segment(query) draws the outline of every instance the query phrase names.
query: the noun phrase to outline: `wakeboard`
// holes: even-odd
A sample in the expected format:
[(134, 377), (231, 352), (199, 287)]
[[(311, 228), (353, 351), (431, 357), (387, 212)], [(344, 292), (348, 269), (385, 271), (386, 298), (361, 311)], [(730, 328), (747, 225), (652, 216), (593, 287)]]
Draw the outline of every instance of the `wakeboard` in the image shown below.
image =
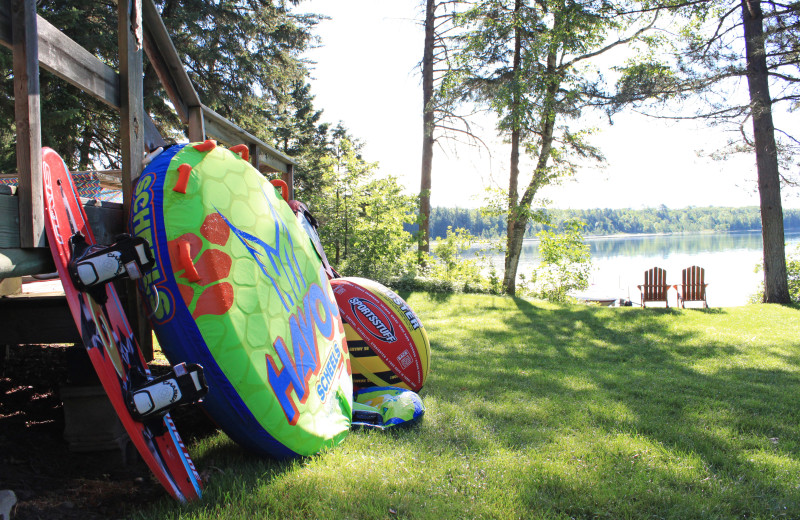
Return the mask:
[[(53, 149), (43, 148), (43, 172), (45, 227), (48, 240), (70, 309), (94, 368), (121, 422), (144, 461), (160, 483), (172, 497), (182, 502), (200, 499), (202, 486), (201, 479), (168, 413), (147, 415), (146, 405), (137, 412), (136, 404), (141, 405), (144, 398), (150, 403), (148, 396), (157, 396), (157, 392), (140, 391), (154, 381), (130, 327), (117, 293), (112, 283), (104, 283), (78, 289), (75, 280), (75, 261), (70, 265), (77, 244), (84, 250), (95, 245), (95, 240), (72, 178), (60, 156)], [(157, 385), (177, 388), (177, 384), (159, 379)], [(196, 371), (188, 375), (199, 382)], [(131, 412), (137, 413), (136, 421)]]

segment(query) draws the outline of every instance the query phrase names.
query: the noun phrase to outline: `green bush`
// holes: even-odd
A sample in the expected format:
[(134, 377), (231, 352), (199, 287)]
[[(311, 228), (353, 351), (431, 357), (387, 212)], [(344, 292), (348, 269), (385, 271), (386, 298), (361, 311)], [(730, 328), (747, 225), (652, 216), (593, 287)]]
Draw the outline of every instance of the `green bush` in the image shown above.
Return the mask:
[(557, 233), (552, 229), (540, 231), (537, 235), (540, 240), (539, 247), (540, 263), (533, 273), (530, 285), (521, 274), (521, 285), (532, 287), (533, 295), (550, 301), (561, 302), (567, 301), (569, 293), (576, 290), (584, 290), (588, 287), (591, 268), (590, 248), (583, 240), (583, 231), (584, 223), (577, 220), (572, 220), (564, 223), (563, 232)]
[(476, 238), (465, 229), (461, 228), (454, 229), (448, 226), (445, 239), (437, 241), (433, 247), (433, 254), (429, 262), (428, 277), (449, 282), (456, 287), (482, 287), (488, 283), (482, 274), (483, 264), (480, 258), (464, 258), (464, 254), (475, 243)]
[[(397, 291), (422, 291), (438, 293), (487, 293), (500, 294), (501, 284), (495, 269), (483, 254), (477, 253), (474, 258), (465, 258), (466, 253), (478, 239), (465, 230), (460, 228), (454, 230), (449, 226), (446, 237), (433, 245), (433, 254), (424, 257), (424, 267), (410, 267), (401, 275), (378, 280)], [(484, 272), (489, 273), (487, 278)]]
[[(791, 301), (796, 303), (800, 302), (800, 243), (794, 249), (786, 255), (786, 264), (788, 288)], [(764, 300), (764, 283), (762, 279), (757, 292), (750, 297), (749, 303), (753, 304), (762, 303)], [(755, 268), (755, 272), (763, 272), (763, 263), (758, 263)]]

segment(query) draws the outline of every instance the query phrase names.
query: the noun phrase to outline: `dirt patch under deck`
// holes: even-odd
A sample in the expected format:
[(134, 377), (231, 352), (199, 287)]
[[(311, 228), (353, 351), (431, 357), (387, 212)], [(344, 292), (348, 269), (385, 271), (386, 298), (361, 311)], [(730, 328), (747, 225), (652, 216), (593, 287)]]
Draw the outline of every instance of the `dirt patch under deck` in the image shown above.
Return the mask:
[[(60, 345), (0, 345), (0, 489), (10, 489), (17, 495), (17, 505), (12, 518), (16, 520), (41, 519), (83, 519), (88, 520), (126, 518), (142, 504), (160, 499), (167, 495), (151, 474), (146, 465), (135, 457), (126, 464), (121, 450), (89, 453), (71, 453), (64, 438), (64, 414), (59, 389), (63, 385), (76, 382), (70, 379), (90, 377), (85, 368), (76, 367), (75, 358), (84, 353), (72, 347)], [(205, 435), (214, 430), (213, 425), (196, 409), (181, 409), (172, 414), (181, 435), (186, 441), (196, 435)]]

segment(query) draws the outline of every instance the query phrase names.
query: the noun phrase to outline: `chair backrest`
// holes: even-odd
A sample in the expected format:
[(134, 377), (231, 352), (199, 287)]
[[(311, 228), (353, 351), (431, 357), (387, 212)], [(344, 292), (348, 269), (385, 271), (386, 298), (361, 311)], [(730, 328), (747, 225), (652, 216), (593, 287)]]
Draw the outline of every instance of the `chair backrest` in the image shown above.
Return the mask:
[(644, 301), (667, 301), (667, 292), (668, 286), (666, 280), (666, 271), (662, 268), (654, 267), (644, 272), (645, 282), (643, 286), (643, 297)]
[(690, 301), (705, 301), (705, 289), (706, 285), (704, 281), (704, 269), (697, 266), (692, 266), (682, 270), (682, 288), (681, 292), (683, 300)]

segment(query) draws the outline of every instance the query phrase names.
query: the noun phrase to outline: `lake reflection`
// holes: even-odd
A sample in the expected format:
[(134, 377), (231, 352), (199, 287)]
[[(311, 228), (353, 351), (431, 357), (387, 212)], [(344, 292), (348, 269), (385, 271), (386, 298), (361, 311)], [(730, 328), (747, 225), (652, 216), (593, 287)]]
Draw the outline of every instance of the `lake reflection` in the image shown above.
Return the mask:
[[(640, 293), (636, 285), (643, 283), (645, 270), (657, 266), (667, 270), (667, 282), (674, 285), (680, 282), (681, 270), (692, 265), (698, 265), (706, 270), (707, 295), (709, 306), (734, 306), (746, 304), (750, 296), (756, 293), (764, 274), (754, 272), (755, 265), (761, 262), (762, 250), (761, 234), (757, 232), (743, 233), (723, 233), (680, 235), (642, 235), (618, 237), (594, 237), (585, 239), (591, 248), (593, 267), (591, 286), (582, 296), (601, 298), (630, 298), (636, 305), (640, 300)], [(539, 263), (537, 240), (525, 240), (518, 272), (528, 276)], [(792, 252), (800, 241), (800, 231), (786, 232), (787, 252)], [(504, 258), (498, 254), (489, 254), (490, 260), (501, 272)], [(676, 291), (670, 290), (670, 305), (676, 305)]]

